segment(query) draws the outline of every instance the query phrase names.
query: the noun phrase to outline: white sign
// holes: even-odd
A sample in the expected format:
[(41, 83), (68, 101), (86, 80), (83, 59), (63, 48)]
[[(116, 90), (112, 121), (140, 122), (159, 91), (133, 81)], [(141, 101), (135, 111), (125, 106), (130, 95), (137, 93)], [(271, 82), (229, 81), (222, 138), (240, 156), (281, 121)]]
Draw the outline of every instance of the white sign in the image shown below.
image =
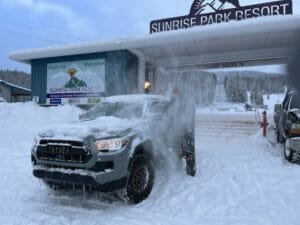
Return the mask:
[(51, 63), (47, 65), (47, 104), (53, 105), (66, 104), (94, 104), (100, 102), (105, 95), (105, 59), (94, 59), (92, 60), (85, 60), (69, 62)]

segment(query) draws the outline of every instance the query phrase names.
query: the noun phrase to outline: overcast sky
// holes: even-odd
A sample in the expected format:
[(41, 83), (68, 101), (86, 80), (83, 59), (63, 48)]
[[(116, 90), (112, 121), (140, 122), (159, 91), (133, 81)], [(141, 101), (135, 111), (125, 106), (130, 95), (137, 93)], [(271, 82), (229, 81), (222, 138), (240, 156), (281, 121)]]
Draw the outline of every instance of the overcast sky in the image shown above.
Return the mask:
[[(149, 34), (149, 24), (151, 20), (188, 14), (193, 0), (86, 0), (0, 0), (0, 69), (16, 69), (30, 71), (29, 66), (14, 62), (8, 59), (8, 55), (12, 51), (31, 48), (51, 46), (69, 43), (75, 43), (92, 40), (105, 40), (113, 38), (126, 37)], [(258, 3), (268, 2), (271, 0), (240, 0), (241, 6)], [(294, 10), (295, 14), (300, 14), (300, 1), (294, 0)], [(280, 70), (280, 67), (268, 67), (261, 70)]]

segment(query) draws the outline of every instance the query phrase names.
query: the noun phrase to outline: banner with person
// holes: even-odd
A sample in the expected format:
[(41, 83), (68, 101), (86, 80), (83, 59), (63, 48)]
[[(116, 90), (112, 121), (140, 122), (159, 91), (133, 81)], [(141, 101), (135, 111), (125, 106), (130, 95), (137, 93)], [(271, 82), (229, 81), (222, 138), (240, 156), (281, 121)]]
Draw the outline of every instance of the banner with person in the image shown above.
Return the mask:
[(94, 59), (92, 60), (85, 60), (68, 62), (50, 63), (47, 66), (47, 104), (53, 105), (66, 104), (94, 104), (100, 102), (105, 95), (105, 59)]

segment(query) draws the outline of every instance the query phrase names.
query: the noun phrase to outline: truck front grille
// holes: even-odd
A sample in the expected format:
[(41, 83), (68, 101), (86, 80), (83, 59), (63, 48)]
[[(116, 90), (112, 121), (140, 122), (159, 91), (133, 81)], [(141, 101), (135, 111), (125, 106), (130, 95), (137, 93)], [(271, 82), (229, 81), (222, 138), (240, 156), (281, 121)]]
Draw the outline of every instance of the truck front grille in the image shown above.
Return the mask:
[(85, 163), (90, 160), (91, 156), (90, 152), (88, 151), (82, 142), (76, 141), (72, 141), (52, 140), (41, 140), (39, 145), (37, 148), (37, 158), (40, 160), (51, 161), (60, 162), (77, 163), (81, 163), (81, 164)]

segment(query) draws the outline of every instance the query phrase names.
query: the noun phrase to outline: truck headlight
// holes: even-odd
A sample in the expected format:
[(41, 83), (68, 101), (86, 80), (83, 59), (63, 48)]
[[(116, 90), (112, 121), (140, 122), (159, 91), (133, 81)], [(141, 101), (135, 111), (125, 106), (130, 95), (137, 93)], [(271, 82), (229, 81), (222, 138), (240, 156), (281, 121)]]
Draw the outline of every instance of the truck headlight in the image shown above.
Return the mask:
[(300, 131), (300, 123), (293, 123), (292, 125), (292, 129), (299, 129)]
[(129, 143), (129, 140), (126, 138), (114, 138), (116, 139), (111, 139), (101, 140), (95, 141), (95, 145), (97, 150), (102, 151), (116, 151), (121, 149)]
[(292, 123), (291, 135), (292, 134), (300, 135), (300, 123)]

